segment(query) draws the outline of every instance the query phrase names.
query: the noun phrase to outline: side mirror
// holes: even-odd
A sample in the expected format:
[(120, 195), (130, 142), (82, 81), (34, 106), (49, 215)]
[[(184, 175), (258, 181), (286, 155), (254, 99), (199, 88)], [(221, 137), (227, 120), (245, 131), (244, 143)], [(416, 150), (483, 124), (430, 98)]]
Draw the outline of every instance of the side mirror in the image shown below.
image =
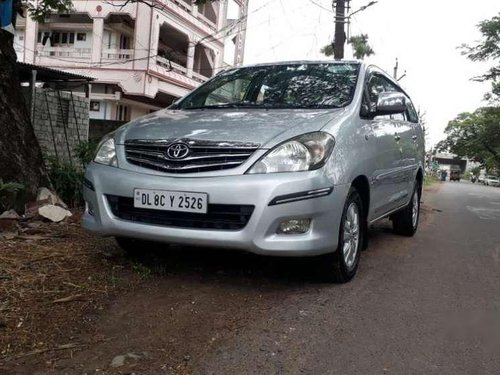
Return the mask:
[(387, 115), (394, 114), (403, 113), (407, 110), (406, 101), (406, 96), (398, 92), (384, 92), (379, 94), (375, 115), (377, 116), (382, 115)]

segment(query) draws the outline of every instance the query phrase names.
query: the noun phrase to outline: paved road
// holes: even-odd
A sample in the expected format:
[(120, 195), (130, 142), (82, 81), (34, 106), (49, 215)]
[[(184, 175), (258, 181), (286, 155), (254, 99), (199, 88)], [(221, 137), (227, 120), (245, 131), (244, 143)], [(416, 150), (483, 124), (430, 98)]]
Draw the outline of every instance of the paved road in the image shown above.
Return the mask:
[(203, 360), (199, 372), (228, 373), (265, 373), (346, 374), (375, 373), (500, 374), (500, 189), (462, 183), (446, 183), (441, 185), (439, 191), (424, 198), (432, 211), (413, 240), (403, 239), (384, 233), (384, 227), (372, 231), (372, 245), (363, 255), (359, 277), (348, 285), (337, 287), (322, 286), (315, 289), (297, 290), (278, 302), (269, 313), (251, 324), (221, 348)]
[(103, 342), (60, 365), (69, 369), (91, 370), (108, 366), (114, 355), (130, 352), (148, 352), (147, 356), (131, 368), (139, 373), (264, 374), (500, 374), (500, 189), (464, 183), (442, 183), (424, 196), (425, 210), (419, 232), (411, 239), (392, 235), (388, 221), (378, 225), (370, 231), (370, 248), (362, 254), (360, 270), (354, 281), (345, 285), (329, 285), (316, 281), (307, 264), (297, 260), (281, 260), (200, 250), (178, 249), (159, 259), (165, 270), (142, 290), (120, 297), (96, 319), (96, 332), (113, 340)]

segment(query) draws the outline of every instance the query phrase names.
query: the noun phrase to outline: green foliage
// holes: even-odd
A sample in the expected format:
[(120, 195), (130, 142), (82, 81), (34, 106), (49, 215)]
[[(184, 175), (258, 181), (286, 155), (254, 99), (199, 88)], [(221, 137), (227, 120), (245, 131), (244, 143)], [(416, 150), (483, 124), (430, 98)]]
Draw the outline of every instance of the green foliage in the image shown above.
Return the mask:
[(59, 161), (52, 157), (47, 158), (48, 161), (49, 177), (56, 192), (63, 201), (70, 207), (80, 207), (83, 203), (83, 192), (82, 185), (84, 174), (82, 169), (65, 161)]
[(479, 162), (488, 169), (500, 169), (500, 107), (485, 107), (477, 110), (473, 113), (462, 113), (455, 119), (449, 123), (445, 130), (446, 139), (438, 143), (437, 148), (440, 151), (448, 151), (453, 153), (460, 157), (467, 157), (475, 161)]
[(85, 141), (79, 143), (74, 149), (81, 165), (85, 168), (94, 158), (97, 150), (98, 142), (94, 141)]
[(42, 0), (37, 2), (27, 2), (27, 8), (28, 12), (31, 18), (39, 22), (44, 22), (45, 18), (52, 13), (53, 14), (60, 14), (69, 13), (72, 8), (72, 0)]
[(0, 179), (0, 213), (7, 210), (11, 209), (16, 208), (16, 204), (24, 193), (25, 189), (25, 185), (15, 182), (8, 182), (4, 183), (2, 179)]
[(482, 37), (478, 44), (471, 46), (465, 44), (461, 46), (462, 52), (472, 61), (493, 61), (497, 65), (490, 68), (484, 75), (474, 78), (479, 81), (490, 81), (492, 86), (492, 91), (485, 97), (493, 102), (500, 101), (500, 13), (488, 20), (485, 20), (479, 23), (478, 28), (482, 35)]
[(426, 174), (424, 178), (424, 186), (430, 186), (435, 183), (439, 181), (437, 177), (433, 175), (430, 174)]
[(481, 171), (481, 167), (477, 166), (479, 167), (476, 167), (472, 168), (470, 172), (476, 176), (480, 176), (479, 175)]
[(320, 52), (324, 54), (326, 56), (333, 56), (334, 54), (334, 46), (331, 44), (329, 44), (321, 48)]
[[(360, 34), (362, 35), (353, 36), (349, 38), (348, 43), (352, 44), (353, 51), (354, 57), (361, 60), (368, 56), (372, 55), (375, 53), (368, 43), (368, 38), (369, 38), (367, 34)], [(321, 48), (320, 52), (327, 56), (334, 56), (334, 48), (333, 43), (325, 46)]]
[(352, 44), (353, 49), (353, 53), (356, 58), (361, 60), (375, 53), (368, 43), (368, 34), (361, 34), (356, 36), (349, 37), (348, 43)]

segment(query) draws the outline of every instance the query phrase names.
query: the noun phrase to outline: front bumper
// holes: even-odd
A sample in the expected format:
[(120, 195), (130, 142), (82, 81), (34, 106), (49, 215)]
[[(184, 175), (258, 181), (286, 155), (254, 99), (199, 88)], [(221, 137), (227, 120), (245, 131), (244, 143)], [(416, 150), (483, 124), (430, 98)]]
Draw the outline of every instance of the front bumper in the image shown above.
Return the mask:
[[(331, 194), (311, 199), (269, 205), (276, 197), (293, 195), (299, 192), (314, 190), (333, 186), (333, 181), (320, 170), (310, 172), (189, 178), (152, 175), (91, 163), (87, 169), (86, 176), (87, 183), (84, 187), (84, 198), (92, 212), (85, 211), (82, 221), (83, 228), (104, 236), (118, 236), (170, 243), (223, 248), (238, 249), (264, 255), (289, 256), (310, 256), (328, 253), (336, 250), (342, 210), (349, 189), (349, 185), (335, 185)], [(193, 229), (163, 226), (123, 220), (113, 215), (106, 195), (133, 197), (133, 188), (202, 192), (208, 193), (210, 204), (254, 205), (255, 208), (246, 226), (239, 230)], [(312, 222), (309, 231), (303, 234), (277, 234), (278, 225), (284, 220), (310, 218)]]

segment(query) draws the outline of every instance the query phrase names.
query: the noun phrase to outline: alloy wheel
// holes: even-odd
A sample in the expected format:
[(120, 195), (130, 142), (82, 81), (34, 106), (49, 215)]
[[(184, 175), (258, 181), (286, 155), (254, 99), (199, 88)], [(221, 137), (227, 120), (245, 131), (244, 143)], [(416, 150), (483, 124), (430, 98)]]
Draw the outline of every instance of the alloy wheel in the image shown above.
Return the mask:
[(352, 202), (349, 206), (346, 213), (346, 217), (344, 222), (343, 241), (343, 253), (345, 265), (350, 269), (354, 267), (357, 255), (359, 245), (360, 237), (360, 220), (359, 209), (356, 203)]

